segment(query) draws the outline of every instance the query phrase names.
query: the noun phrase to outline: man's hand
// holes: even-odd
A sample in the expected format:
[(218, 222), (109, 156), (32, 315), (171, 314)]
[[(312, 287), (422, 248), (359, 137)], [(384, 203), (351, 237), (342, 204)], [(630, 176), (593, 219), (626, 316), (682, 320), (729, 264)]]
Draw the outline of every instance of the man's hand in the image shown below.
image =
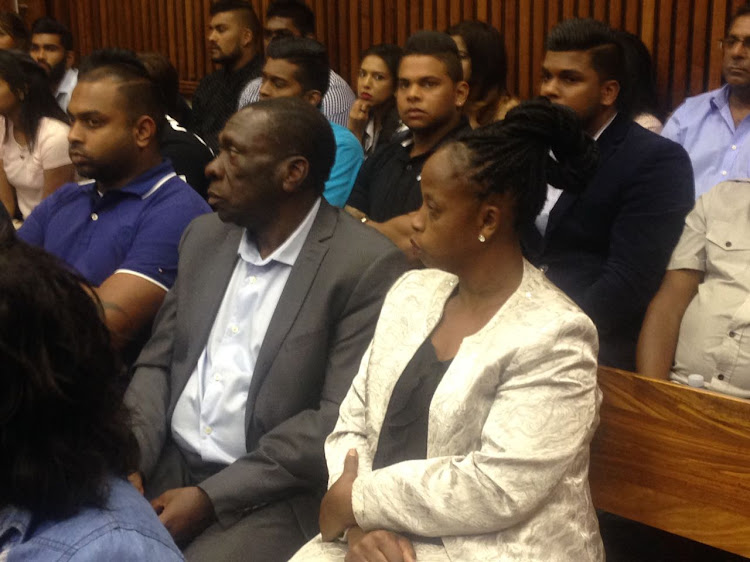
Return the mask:
[(349, 541), (349, 549), (344, 562), (416, 562), (416, 555), (413, 546), (407, 538), (392, 532), (384, 530), (377, 530), (361, 535), (357, 535), (356, 539)]
[(323, 541), (332, 541), (338, 537), (347, 529), (356, 525), (356, 520), (354, 516), (352, 505), (352, 487), (358, 471), (358, 456), (355, 449), (351, 449), (346, 455), (344, 463), (344, 471), (340, 477), (327, 492), (322, 500), (319, 521)]
[(178, 544), (188, 542), (205, 529), (215, 518), (213, 506), (207, 494), (201, 489), (197, 487), (188, 487), (168, 490), (155, 499), (151, 501), (151, 505), (159, 516), (160, 520)]
[(128, 475), (128, 481), (138, 490), (141, 495), (144, 495), (143, 479), (141, 473), (137, 471)]

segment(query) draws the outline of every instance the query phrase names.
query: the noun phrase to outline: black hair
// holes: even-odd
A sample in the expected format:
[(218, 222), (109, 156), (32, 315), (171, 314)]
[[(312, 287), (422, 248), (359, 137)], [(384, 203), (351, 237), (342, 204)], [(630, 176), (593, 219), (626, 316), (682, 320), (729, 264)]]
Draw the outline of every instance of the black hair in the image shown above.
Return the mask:
[(67, 51), (73, 50), (73, 37), (71, 31), (62, 23), (48, 16), (45, 16), (38, 19), (32, 24), (31, 31), (31, 35), (38, 34), (51, 34), (59, 36), (62, 47)]
[(167, 104), (159, 87), (151, 78), (145, 66), (138, 58), (134, 52), (126, 49), (103, 49), (95, 51), (82, 61), (79, 71), (79, 82), (91, 82), (107, 79), (112, 80), (119, 84), (119, 91), (126, 104), (126, 111), (130, 119), (134, 122), (141, 116), (146, 115), (152, 118), (157, 125), (156, 138), (158, 138), (164, 126), (166, 109)]
[(637, 35), (626, 31), (615, 31), (622, 48), (625, 60), (626, 70), (628, 77), (627, 81), (628, 87), (621, 95), (627, 100), (625, 104), (633, 115), (637, 115), (646, 112), (662, 118), (657, 99), (656, 86), (651, 56), (647, 47)]
[(29, 50), (29, 33), (25, 24), (17, 13), (8, 11), (0, 12), (0, 28), (5, 34), (10, 36), (14, 42), (14, 48), (24, 52)]
[(463, 78), (463, 72), (460, 61), (458, 50), (452, 38), (447, 33), (432, 31), (418, 31), (409, 37), (405, 45), (403, 57), (414, 55), (424, 55), (431, 56), (441, 61), (445, 65), (447, 74), (453, 82), (460, 82)]
[(313, 36), (315, 33), (315, 17), (313, 11), (305, 4), (297, 0), (276, 0), (270, 4), (266, 12), (266, 20), (275, 17), (286, 18), (291, 20), (295, 28), (299, 31), (302, 36)]
[(165, 105), (166, 112), (172, 117), (177, 118), (179, 97), (179, 76), (177, 70), (168, 58), (163, 54), (156, 52), (143, 52), (136, 55), (146, 69), (151, 79), (160, 88)]
[(494, 90), (503, 95), (507, 94), (506, 78), (507, 74), (507, 54), (502, 34), (492, 26), (484, 22), (476, 21), (463, 21), (449, 28), (447, 33), (452, 36), (460, 36), (464, 42), (471, 60), (472, 71), (469, 82), (470, 88), (470, 100), (481, 100), (487, 98)]
[(16, 238), (11, 232), (0, 240), (0, 381), (3, 390), (0, 397), (0, 505), (15, 505), (47, 519), (66, 518), (89, 506), (104, 507), (108, 498), (107, 480), (112, 475), (124, 477), (138, 468), (138, 447), (129, 426), (122, 400), (122, 383), (119, 379), (120, 365), (111, 347), (109, 333), (101, 318), (101, 310), (88, 283), (53, 256)]
[(595, 141), (585, 134), (574, 111), (566, 107), (554, 104), (543, 98), (538, 98), (520, 104), (509, 111), (503, 120), (463, 133), (445, 146), (464, 151), (463, 155), (467, 160), (467, 175), (483, 189), (482, 194), (510, 192), (515, 203), (515, 227), (519, 230), (531, 225), (545, 203), (548, 184), (575, 193), (582, 192), (596, 169), (598, 161), (598, 151)]
[[(592, 19), (571, 18), (563, 21), (549, 31), (545, 44), (546, 50), (555, 52), (566, 51), (589, 51), (591, 58), (591, 65), (602, 81), (615, 80), (619, 83), (621, 92), (627, 92), (629, 88), (623, 50), (614, 31), (602, 22)], [(618, 95), (617, 102), (618, 111), (624, 112), (628, 110), (626, 103), (627, 95)]]
[(746, 3), (738, 7), (738, 9), (734, 12), (729, 20), (727, 27), (728, 31), (739, 17), (750, 15), (750, 2), (746, 2)]
[(21, 103), (20, 116), (21, 127), (27, 136), (29, 148), (33, 149), (36, 143), (40, 122), (43, 117), (49, 117), (68, 124), (67, 116), (57, 103), (52, 93), (49, 78), (44, 70), (28, 55), (19, 51), (0, 50), (0, 77), (7, 82), (11, 90)]
[(213, 16), (220, 13), (235, 11), (239, 12), (244, 19), (244, 23), (253, 34), (253, 43), (256, 49), (259, 51), (262, 37), (262, 27), (259, 19), (251, 3), (245, 0), (217, 0), (210, 5), (209, 14)]
[(270, 42), (267, 51), (267, 58), (286, 60), (296, 66), (295, 78), (301, 85), (304, 91), (318, 90), (323, 97), (329, 88), (330, 74), (330, 69), (327, 51), (321, 43), (306, 37), (287, 37), (276, 38)]
[(336, 142), (330, 124), (320, 111), (300, 98), (290, 97), (261, 100), (250, 105), (245, 110), (262, 111), (270, 122), (266, 136), (280, 158), (298, 155), (305, 157), (310, 165), (306, 184), (321, 195), (334, 163), (336, 152)]
[(385, 64), (388, 69), (395, 84), (398, 79), (398, 68), (403, 54), (403, 50), (399, 45), (387, 44), (377, 44), (370, 47), (362, 52), (360, 60), (361, 61), (368, 56), (375, 56), (381, 59)]

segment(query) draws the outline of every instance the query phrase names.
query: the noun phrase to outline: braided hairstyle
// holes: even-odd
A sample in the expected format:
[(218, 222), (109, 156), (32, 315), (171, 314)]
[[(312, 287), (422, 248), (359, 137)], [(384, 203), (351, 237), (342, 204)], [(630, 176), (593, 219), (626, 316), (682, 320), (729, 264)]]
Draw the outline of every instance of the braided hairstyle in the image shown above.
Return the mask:
[(594, 141), (583, 132), (576, 114), (569, 108), (553, 104), (542, 97), (522, 103), (509, 111), (505, 119), (464, 133), (451, 142), (454, 148), (459, 147), (467, 164), (467, 176), (482, 188), (481, 195), (510, 193), (515, 203), (515, 228), (520, 231), (532, 223), (543, 207), (547, 193), (547, 184), (575, 193), (582, 192), (596, 169), (598, 161), (598, 150)]

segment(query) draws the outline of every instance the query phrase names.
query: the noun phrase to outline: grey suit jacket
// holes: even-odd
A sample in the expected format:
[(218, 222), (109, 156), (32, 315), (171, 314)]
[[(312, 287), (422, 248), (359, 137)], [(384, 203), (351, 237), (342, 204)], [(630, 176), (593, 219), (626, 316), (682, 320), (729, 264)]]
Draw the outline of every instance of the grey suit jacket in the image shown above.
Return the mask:
[[(324, 441), (335, 425), (339, 407), (358, 368), (362, 356), (372, 336), (384, 296), (395, 279), (408, 268), (404, 256), (386, 238), (322, 201), (315, 221), (289, 277), (261, 347), (249, 391), (245, 423), (247, 454), (199, 484), (212, 501), (219, 523), (227, 527), (256, 507), (301, 493), (324, 491), (328, 477), (324, 457)], [(203, 350), (238, 257), (242, 228), (221, 222), (215, 213), (197, 218), (186, 229), (181, 244), (177, 279), (155, 320), (154, 333), (135, 364), (134, 376), (126, 394), (142, 456), (140, 469), (148, 479), (170, 435), (170, 421), (174, 408)]]

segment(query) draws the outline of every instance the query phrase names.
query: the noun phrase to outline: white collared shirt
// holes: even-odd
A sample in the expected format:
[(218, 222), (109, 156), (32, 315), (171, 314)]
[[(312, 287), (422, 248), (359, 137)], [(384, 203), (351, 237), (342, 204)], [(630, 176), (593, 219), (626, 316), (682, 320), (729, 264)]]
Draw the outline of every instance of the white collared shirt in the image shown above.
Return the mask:
[(71, 68), (66, 71), (61, 80), (55, 93), (55, 98), (59, 106), (65, 111), (67, 111), (67, 107), (69, 103), (74, 89), (77, 84), (78, 78), (78, 70)]
[(264, 259), (259, 254), (255, 242), (244, 232), (238, 249), (239, 257), (226, 290), (205, 347), (176, 405), (171, 422), (173, 437), (180, 447), (198, 454), (205, 462), (230, 464), (246, 453), (245, 419), (249, 389), (259, 352), (269, 325), (293, 266), (309, 233), (320, 205), (319, 198), (299, 226), (274, 252)]
[[(535, 223), (540, 233), (544, 236), (545, 234), (550, 215), (554, 207), (562, 193), (562, 190), (548, 184), (547, 189), (547, 197), (542, 210), (536, 218)], [(617, 115), (616, 112), (597, 132), (592, 138), (597, 141), (601, 135), (611, 124)], [(554, 158), (554, 154), (550, 151), (550, 155)]]

